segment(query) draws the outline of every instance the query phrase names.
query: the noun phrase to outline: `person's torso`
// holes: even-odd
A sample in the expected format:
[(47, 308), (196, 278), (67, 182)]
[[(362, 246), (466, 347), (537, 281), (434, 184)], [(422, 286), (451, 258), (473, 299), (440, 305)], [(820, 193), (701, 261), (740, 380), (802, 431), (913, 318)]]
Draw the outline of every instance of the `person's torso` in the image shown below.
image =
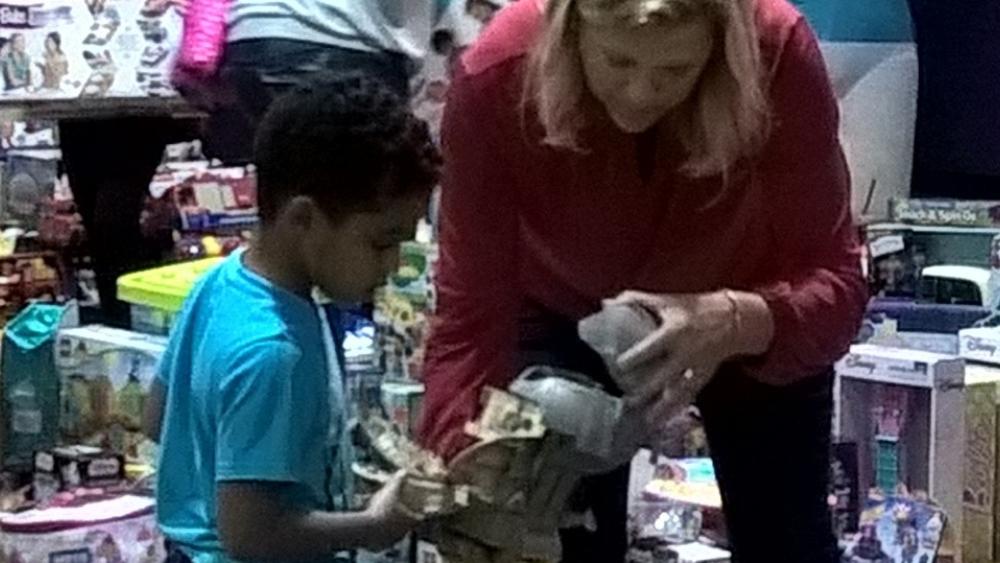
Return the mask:
[[(321, 322), (311, 302), (276, 288), (241, 265), (242, 252), (231, 257), (205, 277), (191, 295), (172, 333), (166, 377), (168, 384), (157, 491), (158, 519), (167, 538), (180, 545), (198, 563), (228, 562), (221, 549), (216, 520), (218, 417), (224, 405), (219, 404), (220, 380), (227, 374), (219, 373), (232, 353), (273, 340), (294, 348), (298, 356), (286, 390), (292, 403), (288, 452), (307, 452), (296, 459), (289, 502), (306, 509), (329, 509), (332, 501), (331, 478), (333, 463), (331, 446), (337, 443), (333, 435), (343, 431), (343, 421), (330, 418), (343, 412), (336, 404), (331, 410), (329, 367)], [(273, 413), (260, 412), (262, 426)], [(253, 427), (239, 431), (254, 434)]]
[[(678, 293), (708, 291), (724, 287), (740, 289), (768, 280), (778, 266), (771, 258), (773, 243), (768, 191), (751, 162), (738, 167), (726, 178), (690, 178), (679, 171), (684, 152), (667, 134), (655, 143), (653, 172), (643, 178), (638, 161), (640, 137), (624, 133), (605, 119), (583, 134), (584, 153), (542, 146), (540, 129), (534, 119), (525, 120), (520, 108), (525, 55), (543, 23), (536, 2), (525, 0), (501, 12), (479, 42), (462, 60), (472, 80), (486, 79), (498, 109), (499, 130), (488, 133), (505, 140), (496, 144), (505, 152), (496, 157), (514, 164), (510, 189), (515, 189), (519, 236), (517, 273), (523, 298), (534, 305), (576, 319), (592, 311), (602, 300), (626, 290)], [(799, 15), (782, 0), (759, 0), (757, 18), (764, 64), (772, 66)]]
[(435, 0), (279, 0), (234, 0), (230, 8), (228, 38), (229, 42), (253, 39), (286, 39), (306, 41), (350, 49), (369, 51), (388, 51), (403, 54), (415, 60), (422, 59), (429, 43), (436, 10)]

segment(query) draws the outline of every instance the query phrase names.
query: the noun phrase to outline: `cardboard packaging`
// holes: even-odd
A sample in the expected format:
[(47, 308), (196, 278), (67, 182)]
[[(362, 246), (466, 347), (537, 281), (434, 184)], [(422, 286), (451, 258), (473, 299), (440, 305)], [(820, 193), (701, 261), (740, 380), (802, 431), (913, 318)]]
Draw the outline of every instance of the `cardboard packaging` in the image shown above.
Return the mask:
[(985, 328), (972, 328), (959, 331), (959, 339), (960, 355), (967, 360), (994, 365), (1000, 365), (1000, 327), (989, 327)]
[(977, 486), (969, 489), (970, 500), (975, 500), (983, 528), (992, 531), (993, 560), (1000, 554), (1000, 504), (996, 493), (1000, 488), (1000, 408), (1000, 327), (963, 329), (959, 334), (960, 353), (967, 361), (967, 383), (977, 391), (970, 399), (970, 415), (974, 416), (975, 432), (970, 438), (968, 475)]
[(892, 201), (891, 208), (893, 220), (900, 222), (921, 225), (968, 227), (993, 227), (1000, 226), (1000, 201), (964, 201), (945, 199), (920, 199), (900, 198)]
[[(964, 506), (966, 430), (965, 362), (959, 357), (865, 344), (853, 346), (850, 353), (837, 363), (836, 400), (833, 429), (839, 440), (858, 442), (860, 491), (878, 488), (891, 495), (899, 485), (911, 491), (926, 491), (947, 512), (949, 525), (945, 540), (955, 546), (975, 544), (975, 537), (965, 538)], [(962, 561), (963, 551), (957, 548), (956, 561)], [(982, 537), (982, 532), (970, 527), (969, 532)]]
[(413, 436), (417, 428), (424, 394), (424, 384), (412, 382), (384, 382), (381, 386), (381, 394), (382, 404), (390, 421), (394, 423), (405, 436)]
[(673, 546), (668, 549), (666, 561), (670, 563), (729, 563), (730, 559), (730, 553), (724, 550), (697, 543)]
[(154, 379), (157, 365), (166, 347), (167, 341), (164, 337), (137, 333), (98, 325), (60, 330), (56, 343), (56, 364), (59, 370), (62, 387), (60, 400), (61, 432), (65, 440), (91, 442), (98, 436), (97, 443), (102, 443), (117, 453), (123, 453), (134, 459), (139, 454), (135, 449), (140, 441), (142, 413), (147, 395)]
[(69, 446), (36, 453), (34, 461), (35, 500), (47, 500), (59, 492), (82, 488), (106, 488), (121, 485), (125, 480), (125, 460), (123, 455), (85, 446)]

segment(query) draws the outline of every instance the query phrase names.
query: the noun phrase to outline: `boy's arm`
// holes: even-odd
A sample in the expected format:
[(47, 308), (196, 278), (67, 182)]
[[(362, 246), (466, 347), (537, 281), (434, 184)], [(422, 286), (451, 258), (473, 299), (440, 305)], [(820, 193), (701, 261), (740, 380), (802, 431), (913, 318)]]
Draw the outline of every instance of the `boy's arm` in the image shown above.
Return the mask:
[(377, 494), (367, 511), (355, 513), (341, 513), (296, 511), (282, 502), (284, 488), (290, 485), (256, 482), (229, 482), (220, 484), (218, 496), (218, 514), (219, 530), (224, 549), (233, 559), (258, 561), (307, 560), (327, 557), (338, 551), (361, 548), (379, 551), (389, 548), (417, 524), (394, 510), (403, 476), (399, 476)]
[(164, 410), (166, 394), (166, 387), (160, 379), (156, 378), (152, 383), (143, 411), (142, 430), (144, 435), (149, 439), (158, 443), (160, 440), (163, 414)]

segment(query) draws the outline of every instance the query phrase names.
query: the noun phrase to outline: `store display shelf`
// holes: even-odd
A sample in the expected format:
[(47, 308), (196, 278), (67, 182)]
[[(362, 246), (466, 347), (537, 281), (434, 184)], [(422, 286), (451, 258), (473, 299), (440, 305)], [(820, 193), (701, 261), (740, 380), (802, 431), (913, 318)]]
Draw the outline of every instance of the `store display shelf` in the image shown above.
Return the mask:
[(133, 98), (94, 98), (86, 99), (76, 98), (52, 100), (0, 100), (0, 121), (22, 121), (28, 119), (66, 119), (83, 118), (92, 119), (133, 116), (160, 116), (193, 117), (200, 113), (179, 97), (135, 97)]
[(990, 227), (966, 227), (950, 226), (928, 225), (920, 225), (901, 223), (873, 223), (864, 227), (866, 231), (871, 232), (896, 231), (909, 231), (919, 233), (950, 235), (970, 235), (993, 236), (1000, 234), (1000, 228)]

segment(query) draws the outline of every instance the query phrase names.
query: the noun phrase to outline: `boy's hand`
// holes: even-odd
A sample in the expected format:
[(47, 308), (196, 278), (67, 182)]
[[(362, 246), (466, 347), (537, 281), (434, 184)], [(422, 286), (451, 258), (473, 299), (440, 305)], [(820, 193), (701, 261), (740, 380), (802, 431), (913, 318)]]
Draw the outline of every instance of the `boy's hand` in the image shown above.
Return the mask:
[(378, 551), (389, 549), (401, 540), (418, 525), (418, 521), (406, 515), (399, 507), (402, 488), (406, 477), (405, 472), (401, 471), (394, 475), (384, 487), (374, 495), (365, 513), (371, 523), (373, 529), (372, 540), (373, 545), (368, 546), (371, 550)]

